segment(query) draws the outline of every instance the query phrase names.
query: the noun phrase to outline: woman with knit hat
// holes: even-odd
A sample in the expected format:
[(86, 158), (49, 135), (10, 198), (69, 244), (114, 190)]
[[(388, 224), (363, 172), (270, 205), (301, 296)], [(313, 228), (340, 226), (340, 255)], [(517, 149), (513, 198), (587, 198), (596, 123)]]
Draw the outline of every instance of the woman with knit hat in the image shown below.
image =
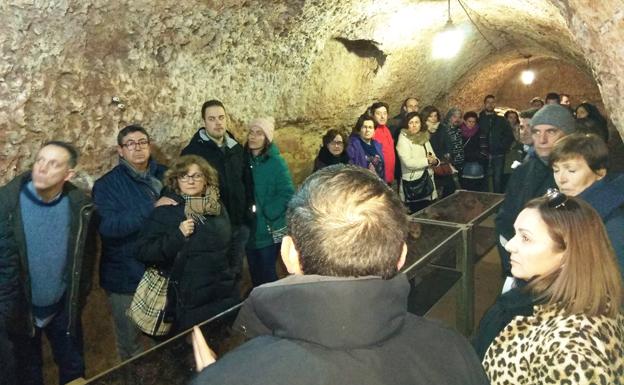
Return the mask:
[(288, 203), (294, 193), (294, 188), (288, 168), (277, 147), (273, 144), (274, 130), (274, 123), (272, 119), (266, 118), (256, 118), (250, 122), (247, 140), (245, 147), (245, 164), (250, 168), (253, 181), (251, 186), (247, 186), (248, 191), (253, 191), (253, 198), (254, 202), (252, 209), (255, 213), (255, 219), (251, 226), (250, 238), (247, 247), (247, 256), (253, 287), (277, 280), (275, 265), (277, 256), (280, 250), (281, 238), (284, 234), (286, 229), (286, 221), (285, 216)]

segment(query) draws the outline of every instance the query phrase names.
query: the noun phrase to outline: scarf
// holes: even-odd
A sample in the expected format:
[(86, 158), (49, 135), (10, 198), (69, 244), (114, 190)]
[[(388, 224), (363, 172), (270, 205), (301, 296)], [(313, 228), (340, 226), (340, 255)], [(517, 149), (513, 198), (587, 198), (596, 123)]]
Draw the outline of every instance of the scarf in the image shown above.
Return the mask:
[(184, 212), (186, 217), (200, 223), (205, 223), (206, 215), (213, 216), (221, 215), (221, 207), (219, 199), (220, 196), (218, 187), (210, 185), (208, 185), (204, 196), (195, 197), (184, 194), (181, 194), (185, 201)]
[(468, 126), (464, 123), (461, 124), (460, 129), (463, 139), (467, 139), (475, 135), (479, 130), (479, 125), (477, 124), (472, 128), (466, 127)]
[(160, 180), (150, 174), (150, 169), (149, 165), (145, 171), (139, 171), (132, 166), (127, 160), (120, 156), (120, 164), (127, 168), (131, 177), (136, 180), (140, 182), (146, 182), (158, 199), (163, 186)]
[(439, 120), (438, 122), (432, 124), (430, 123), (426, 123), (428, 131), (433, 134), (434, 133), (438, 130), (440, 124)]
[(323, 164), (328, 166), (341, 163), (344, 164), (348, 164), (349, 158), (347, 152), (343, 151), (341, 155), (335, 156), (329, 151), (326, 146), (321, 146), (318, 154), (318, 158)]
[(422, 130), (414, 134), (410, 133), (407, 129), (402, 129), (400, 133), (410, 140), (413, 144), (418, 145), (422, 145), (429, 141), (430, 139), (430, 135), (429, 131), (426, 130)]

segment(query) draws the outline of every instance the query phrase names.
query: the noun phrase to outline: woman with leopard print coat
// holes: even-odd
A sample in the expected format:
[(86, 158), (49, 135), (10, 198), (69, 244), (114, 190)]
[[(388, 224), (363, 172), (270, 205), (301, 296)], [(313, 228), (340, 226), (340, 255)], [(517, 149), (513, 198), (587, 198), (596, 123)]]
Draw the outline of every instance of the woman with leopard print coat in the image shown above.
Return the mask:
[(566, 196), (553, 189), (543, 197), (531, 201), (519, 215), (514, 225), (516, 234), (505, 247), (511, 254), (512, 275), (529, 283), (525, 289), (536, 301), (532, 315), (515, 317), (500, 333), (488, 349), (483, 360), (484, 368), (492, 384), (624, 384), (624, 317), (622, 313), (622, 283), (618, 264), (599, 215), (586, 203), (581, 200)]

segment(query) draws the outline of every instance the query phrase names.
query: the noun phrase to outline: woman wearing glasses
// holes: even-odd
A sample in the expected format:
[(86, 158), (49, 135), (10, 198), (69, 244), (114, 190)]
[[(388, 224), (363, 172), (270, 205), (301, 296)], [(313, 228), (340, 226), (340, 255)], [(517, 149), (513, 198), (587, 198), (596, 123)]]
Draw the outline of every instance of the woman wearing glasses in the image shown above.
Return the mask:
[(267, 118), (256, 118), (249, 123), (248, 139), (245, 148), (245, 163), (251, 170), (252, 180), (247, 187), (247, 191), (252, 191), (254, 204), (251, 211), (255, 213), (255, 217), (251, 227), (250, 237), (247, 247), (247, 257), (253, 287), (277, 280), (276, 267), (276, 260), (280, 250), (282, 236), (285, 235), (286, 225), (285, 215), (288, 203), (295, 192), (288, 168), (277, 147), (273, 144), (274, 124), (272, 120)]
[(621, 356), (624, 349), (624, 317), (621, 312), (622, 300), (622, 282), (617, 262), (600, 217), (586, 202), (563, 194), (553, 189), (544, 197), (531, 200), (520, 213), (514, 223), (515, 235), (505, 246), (511, 254), (511, 270), (514, 277), (526, 281), (527, 285), (522, 290), (532, 298), (534, 304), (531, 314), (516, 316), (497, 336), (487, 350), (483, 362), (484, 368), (492, 384), (533, 384), (556, 383), (581, 384), (615, 384), (624, 382), (624, 361)]
[(323, 143), (315, 160), (313, 172), (325, 167), (336, 164), (346, 164), (350, 161), (348, 155), (346, 152), (346, 136), (336, 129), (329, 129), (322, 139)]
[(185, 330), (229, 308), (239, 302), (239, 295), (235, 279), (235, 274), (231, 271), (228, 256), (231, 234), (229, 217), (219, 197), (218, 173), (203, 158), (193, 155), (187, 155), (179, 158), (165, 174), (164, 183), (167, 196), (174, 200), (178, 204), (161, 206), (155, 208), (140, 236), (138, 259), (147, 264), (155, 266), (170, 275), (167, 311), (167, 317), (174, 317), (173, 332)]

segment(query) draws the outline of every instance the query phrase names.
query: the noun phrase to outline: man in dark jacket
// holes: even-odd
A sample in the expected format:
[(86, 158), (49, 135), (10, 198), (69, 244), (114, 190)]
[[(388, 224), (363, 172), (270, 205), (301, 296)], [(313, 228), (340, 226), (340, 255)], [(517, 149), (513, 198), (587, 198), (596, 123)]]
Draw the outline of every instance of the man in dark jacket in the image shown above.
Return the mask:
[(117, 136), (119, 164), (95, 182), (93, 189), (93, 197), (99, 216), (98, 228), (102, 241), (102, 249), (100, 269), (100, 286), (107, 291), (115, 327), (118, 354), (121, 360), (125, 361), (143, 350), (140, 338), (141, 333), (126, 313), (144, 271), (144, 266), (137, 258), (137, 242), (139, 233), (155, 206), (163, 201), (159, 200), (165, 168), (150, 157), (150, 139), (145, 129), (137, 125), (131, 125), (121, 129)]
[(287, 214), (289, 236), (284, 237), (281, 252), (286, 267), (292, 275), (282, 280), (255, 288), (243, 306), (234, 327), (253, 339), (204, 369), (194, 381), (193, 385), (216, 384), (436, 384), (488, 384), (487, 380), (474, 351), (463, 337), (446, 327), (407, 312), (407, 299), (410, 288), (406, 275), (397, 273), (404, 263), (406, 254), (407, 217), (399, 199), (381, 180), (367, 170), (353, 166), (332, 166), (318, 171), (309, 177), (290, 202)]
[(246, 223), (249, 197), (253, 195), (245, 189), (244, 177), (245, 169), (243, 158), (243, 148), (231, 135), (227, 130), (227, 118), (224, 104), (217, 100), (209, 100), (202, 105), (201, 114), (204, 123), (204, 127), (199, 128), (186, 147), (182, 150), (181, 155), (199, 155), (208, 161), (210, 165), (216, 169), (219, 175), (219, 184), (220, 196), (228, 212), (232, 226), (232, 245), (230, 253), (230, 264), (233, 269), (240, 277), (245, 250), (245, 246), (249, 237), (249, 229)]
[(489, 179), (488, 173), (492, 175), (492, 180), (493, 192), (498, 193), (503, 193), (503, 178), (505, 162), (505, 155), (509, 150), (514, 140), (513, 132), (507, 120), (495, 112), (495, 95), (487, 95), (484, 99), (484, 108), (479, 115), (479, 141), (483, 158), (488, 160), (487, 166), (485, 171), (486, 179)]
[(14, 308), (18, 295), (19, 273), (19, 261), (11, 227), (7, 216), (0, 216), (0, 375), (0, 384), (5, 385), (11, 385), (15, 384), (15, 365), (11, 343), (8, 337), (7, 328), (7, 323), (9, 315)]
[(558, 105), (545, 105), (534, 115), (531, 121), (532, 126), (531, 133), (533, 140), (534, 152), (528, 160), (512, 172), (508, 183), (504, 201), (496, 216), (496, 231), (500, 241), (498, 247), (504, 275), (511, 277), (511, 268), (509, 260), (509, 254), (504, 248), (504, 244), (515, 234), (513, 226), (517, 216), (529, 200), (544, 195), (547, 189), (556, 187), (552, 170), (549, 165), (549, 157), (555, 142), (560, 138), (574, 131), (575, 125), (574, 118), (566, 108)]
[(84, 377), (84, 364), (80, 312), (90, 288), (96, 246), (94, 229), (91, 225), (92, 204), (87, 196), (68, 181), (74, 176), (78, 153), (72, 146), (66, 142), (53, 141), (47, 143), (38, 151), (32, 170), (18, 176), (0, 189), (0, 217), (8, 218), (15, 238), (19, 259), (19, 291), (15, 308), (10, 317), (8, 328), (16, 354), (18, 383), (42, 383), (42, 367), (41, 334), (45, 333), (51, 345), (55, 361), (59, 368), (59, 382), (63, 384), (77, 378)]

